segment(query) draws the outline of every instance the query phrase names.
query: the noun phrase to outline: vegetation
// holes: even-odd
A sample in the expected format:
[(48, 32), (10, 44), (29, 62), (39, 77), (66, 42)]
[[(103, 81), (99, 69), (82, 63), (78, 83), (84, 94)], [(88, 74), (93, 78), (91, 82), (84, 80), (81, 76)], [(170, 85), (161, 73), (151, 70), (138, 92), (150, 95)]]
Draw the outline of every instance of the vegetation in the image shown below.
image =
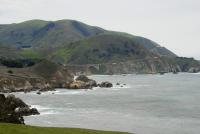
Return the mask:
[[(137, 60), (141, 60), (146, 61), (144, 64), (150, 67), (150, 62), (156, 65), (161, 71), (165, 65), (173, 65), (175, 66), (180, 65), (183, 70), (186, 71), (191, 67), (197, 64), (195, 60), (190, 59), (186, 59), (176, 58), (177, 56), (172, 52), (164, 47), (162, 47), (157, 43), (145, 38), (136, 36), (130, 34), (105, 30), (101, 28), (87, 25), (78, 21), (70, 20), (50, 21), (36, 20), (32, 20), (17, 24), (0, 25), (0, 57), (4, 57), (8, 59), (13, 59), (13, 57), (16, 59), (46, 59), (52, 61), (56, 63), (67, 64), (90, 64), (113, 63), (119, 62), (130, 61), (134, 62)], [(7, 60), (0, 63), (9, 67), (25, 67), (30, 65), (21, 60)], [(90, 68), (94, 72), (99, 71), (94, 68)], [(102, 67), (100, 72), (104, 71), (106, 67)], [(158, 62), (154, 62), (156, 58)], [(192, 60), (191, 62), (188, 60)], [(149, 64), (145, 64), (148, 62)]]
[(71, 128), (51, 128), (37, 127), (22, 125), (8, 124), (4, 124), (0, 123), (0, 134), (127, 134), (129, 133), (115, 132), (103, 131), (89, 130), (85, 129)]
[[(33, 48), (44, 49), (42, 48), (53, 49), (64, 45), (66, 49), (68, 45), (72, 42), (74, 42), (97, 36), (103, 34), (105, 38), (104, 43), (110, 37), (112, 38), (108, 40), (112, 40), (114, 36), (117, 37), (123, 37), (126, 39), (132, 39), (136, 44), (144, 47), (159, 54), (170, 55), (175, 55), (168, 50), (161, 47), (156, 47), (159, 45), (152, 41), (142, 37), (135, 36), (125, 33), (109, 31), (104, 29), (88, 25), (77, 21), (71, 20), (62, 20), (53, 22), (53, 21), (32, 20), (21, 23), (17, 24), (3, 25), (0, 26), (0, 44), (6, 44), (6, 46), (12, 46), (19, 48), (23, 48), (20, 53), (21, 56), (32, 58), (38, 58), (42, 55), (38, 51)], [(58, 51), (60, 52), (54, 53), (54, 57), (60, 54), (66, 58), (63, 60), (67, 60), (68, 55), (64, 55), (63, 51)], [(96, 38), (92, 38), (93, 42), (94, 42)], [(48, 52), (45, 54), (49, 55)], [(113, 45), (115, 42), (113, 40)]]
[(56, 54), (62, 58), (68, 63), (73, 64), (93, 64), (109, 62), (117, 62), (129, 60), (140, 59), (144, 59), (148, 56), (151, 57), (154, 55), (148, 51), (144, 48), (138, 45), (131, 39), (127, 37), (119, 35), (108, 34), (104, 35), (103, 34), (101, 35), (95, 36), (87, 39), (72, 43), (69, 45), (64, 46), (57, 50)]
[(12, 59), (4, 58), (0, 58), (0, 64), (1, 64), (8, 67), (13, 68), (20, 68), (29, 67), (35, 65), (35, 63), (39, 62), (41, 60), (35, 59)]
[(26, 48), (22, 49), (19, 53), (20, 55), (27, 58), (36, 59), (40, 59), (42, 56), (38, 51), (30, 48)]
[(17, 24), (3, 25), (0, 26), (0, 42), (2, 42), (10, 45), (11, 46), (16, 46), (21, 48), (26, 47), (24, 48), (31, 47), (54, 47), (62, 45), (63, 43), (80, 40), (80, 39), (98, 34), (104, 32), (104, 30), (99, 28), (90, 26), (77, 21), (69, 20), (64, 20), (52, 22), (50, 21), (34, 20), (30, 20), (32, 21), (28, 21), (21, 23)]
[(11, 70), (6, 71), (10, 74), (13, 74), (13, 71)]
[(175, 62), (180, 66), (182, 71), (185, 72), (186, 72), (191, 68), (189, 67), (194, 67), (199, 68), (200, 64), (200, 63), (193, 58), (180, 57), (176, 57), (178, 58), (175, 58)]

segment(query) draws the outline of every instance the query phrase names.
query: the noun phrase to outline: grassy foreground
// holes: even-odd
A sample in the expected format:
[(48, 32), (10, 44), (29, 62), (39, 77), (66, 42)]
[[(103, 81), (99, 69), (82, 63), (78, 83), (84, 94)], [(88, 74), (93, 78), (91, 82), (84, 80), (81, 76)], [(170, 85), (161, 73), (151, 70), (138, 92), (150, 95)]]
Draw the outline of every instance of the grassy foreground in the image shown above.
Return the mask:
[(90, 130), (86, 129), (72, 128), (58, 128), (36, 127), (31, 126), (23, 125), (10, 124), (0, 123), (0, 134), (127, 134), (129, 133), (118, 132), (104, 131)]

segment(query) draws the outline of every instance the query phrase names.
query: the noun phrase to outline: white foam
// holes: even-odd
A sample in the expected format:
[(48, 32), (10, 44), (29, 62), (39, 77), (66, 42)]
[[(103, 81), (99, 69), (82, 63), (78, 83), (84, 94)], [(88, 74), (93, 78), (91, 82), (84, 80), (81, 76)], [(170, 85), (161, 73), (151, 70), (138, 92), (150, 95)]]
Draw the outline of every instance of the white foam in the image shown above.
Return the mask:
[(129, 88), (131, 87), (128, 85), (115, 85), (111, 88), (123, 89), (126, 88), (124, 89)]
[(47, 110), (52, 108), (42, 106), (40, 105), (32, 105), (31, 108), (35, 108), (39, 110)]
[(152, 86), (147, 84), (143, 84), (141, 85), (136, 85), (133, 87), (147, 87)]
[(53, 110), (48, 110), (50, 111), (41, 112), (40, 115), (52, 115), (59, 114), (59, 113)]
[(69, 94), (70, 95), (83, 94), (86, 90), (81, 89), (77, 90), (73, 90), (64, 89), (60, 90), (54, 93), (57, 95), (68, 95)]

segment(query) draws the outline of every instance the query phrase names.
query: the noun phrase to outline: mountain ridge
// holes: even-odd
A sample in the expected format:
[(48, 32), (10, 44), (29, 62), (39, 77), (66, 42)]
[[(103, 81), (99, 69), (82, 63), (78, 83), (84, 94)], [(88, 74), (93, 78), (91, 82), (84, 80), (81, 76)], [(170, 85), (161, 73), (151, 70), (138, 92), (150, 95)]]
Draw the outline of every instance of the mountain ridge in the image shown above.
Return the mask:
[[(20, 23), (8, 24), (4, 25), (0, 25), (0, 42), (7, 43), (5, 44), (10, 44), (11, 46), (24, 47), (56, 47), (61, 45), (64, 44), (76, 41), (89, 37), (95, 36), (99, 34), (119, 34), (123, 36), (128, 36), (131, 38), (137, 39), (139, 43), (140, 42), (139, 38), (142, 38), (143, 42), (147, 42), (152, 45), (152, 44), (156, 45), (157, 44), (150, 40), (142, 37), (132, 35), (125, 33), (111, 31), (105, 30), (102, 28), (94, 26), (91, 26), (75, 20), (61, 20), (55, 21), (33, 20), (29, 20), (31, 21), (27, 21)], [(146, 43), (142, 43), (140, 44), (144, 44)], [(174, 54), (170, 53), (174, 56)], [(154, 48), (156, 49), (155, 45)]]
[[(132, 35), (127, 33), (111, 31), (95, 26), (91, 26), (81, 22), (74, 20), (42, 21), (44, 20), (32, 20), (13, 24), (0, 25), (0, 48), (3, 48), (0, 57), (9, 58), (18, 58), (41, 59), (47, 59), (54, 62), (65, 65), (78, 65), (97, 64), (103, 64), (104, 68), (111, 71), (105, 71), (108, 73), (112, 72), (111, 68), (114, 68), (114, 66), (109, 64), (117, 63), (115, 74), (120, 69), (126, 73), (130, 73), (135, 71), (149, 73), (160, 72), (165, 71), (163, 72), (182, 71), (182, 70), (186, 71), (193, 67), (193, 70), (199, 70), (197, 62), (194, 62), (194, 59), (183, 59), (185, 58), (176, 59), (178, 56), (166, 48), (155, 42), (149, 39), (143, 37)], [(118, 64), (124, 62), (125, 66)], [(120, 73), (124, 73), (121, 70)]]

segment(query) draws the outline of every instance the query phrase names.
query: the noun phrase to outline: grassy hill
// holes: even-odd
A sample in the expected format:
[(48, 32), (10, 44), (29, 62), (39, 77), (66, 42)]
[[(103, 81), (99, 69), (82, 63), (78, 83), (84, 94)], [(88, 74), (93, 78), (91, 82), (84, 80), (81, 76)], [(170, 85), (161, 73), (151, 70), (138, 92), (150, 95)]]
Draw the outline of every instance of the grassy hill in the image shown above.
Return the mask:
[[(156, 70), (162, 71), (166, 71), (181, 70), (180, 68), (187, 68), (183, 71), (190, 69), (194, 63), (191, 64), (187, 62), (184, 62), (184, 60), (191, 60), (189, 59), (176, 60), (177, 55), (153, 41), (150, 40), (143, 37), (136, 36), (126, 33), (105, 30), (101, 28), (93, 26), (88, 25), (78, 21), (72, 20), (47, 21), (39, 20), (30, 20), (22, 23), (14, 24), (0, 25), (0, 57), (8, 58), (37, 59), (47, 59), (54, 62), (64, 64), (74, 64), (78, 65), (91, 64), (103, 64), (112, 63), (129, 62), (128, 65), (133, 64), (125, 70), (132, 70), (127, 72), (131, 74), (133, 67), (136, 70), (146, 70), (148, 72), (157, 72)], [(200, 68), (198, 64), (197, 65), (195, 61), (195, 70)], [(120, 70), (122, 68), (126, 68), (120, 65), (119, 69), (116, 68), (116, 70)], [(106, 68), (112, 68), (112, 66)], [(139, 64), (138, 59), (140, 62)]]
[(111, 34), (103, 34), (96, 36), (92, 37), (76, 42), (70, 44), (64, 45), (52, 54), (50, 59), (56, 61), (60, 59), (59, 61), (64, 61), (65, 63), (72, 64), (96, 64), (100, 63), (117, 62), (121, 62), (129, 60), (142, 59), (152, 58), (156, 56), (157, 56), (140, 45), (137, 45), (133, 39), (128, 37), (119, 35)]
[(9, 44), (9, 45), (17, 47), (43, 47), (55, 47), (67, 42), (70, 42), (79, 40), (83, 38), (95, 35), (104, 32), (104, 30), (100, 28), (87, 25), (77, 21), (71, 20), (63, 20), (52, 22), (53, 21), (34, 20), (30, 20), (32, 21), (27, 21), (22, 23), (5, 25), (0, 25), (0, 42)]
[(129, 133), (117, 132), (105, 131), (89, 130), (85, 129), (71, 128), (51, 128), (37, 127), (22, 125), (8, 124), (4, 124), (0, 123), (0, 134), (127, 134)]
[[(55, 48), (63, 45), (64, 44), (69, 44), (69, 43), (81, 40), (91, 37), (97, 36), (101, 34), (106, 34), (119, 35), (124, 37), (128, 37), (133, 39), (137, 45), (139, 45), (143, 46), (153, 52), (155, 52), (160, 55), (174, 56), (174, 54), (168, 50), (163, 48), (154, 42), (148, 39), (141, 37), (130, 35), (130, 34), (111, 31), (105, 30), (101, 28), (93, 26), (88, 25), (78, 21), (72, 20), (47, 21), (39, 20), (29, 20), (31, 21), (27, 21), (20, 23), (15, 24), (0, 25), (0, 42), (0, 46), (2, 46), (1, 44), (6, 44), (6, 46), (13, 46), (17, 48), (35, 48), (42, 53), (44, 52), (42, 51), (48, 52)], [(22, 56), (26, 56), (26, 54), (29, 56), (36, 56), (36, 54), (32, 52), (30, 51), (32, 50), (23, 50), (22, 55)], [(45, 56), (43, 55), (38, 55), (41, 56)], [(162, 48), (162, 52), (160, 49)]]

